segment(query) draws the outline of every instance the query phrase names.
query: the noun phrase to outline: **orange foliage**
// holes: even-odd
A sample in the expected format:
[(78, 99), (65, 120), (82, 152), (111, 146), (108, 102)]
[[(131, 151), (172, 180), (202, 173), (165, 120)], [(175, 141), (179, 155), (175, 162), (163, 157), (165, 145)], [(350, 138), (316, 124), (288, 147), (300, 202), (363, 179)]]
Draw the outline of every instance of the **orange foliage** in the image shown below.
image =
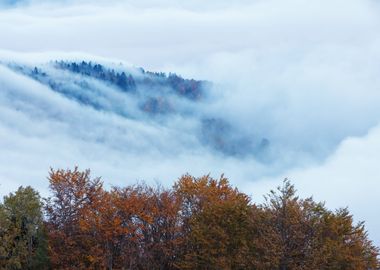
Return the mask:
[(354, 225), (352, 217), (346, 208), (335, 212), (327, 210), (323, 204), (314, 202), (311, 198), (302, 200), (295, 196), (295, 188), (287, 180), (276, 192), (272, 191), (263, 205), (252, 204), (249, 197), (230, 185), (226, 178), (214, 179), (208, 176), (196, 178), (186, 174), (178, 180), (172, 189), (166, 189), (159, 186), (153, 188), (146, 185), (135, 185), (122, 188), (114, 187), (109, 192), (105, 190), (99, 178), (91, 179), (89, 170), (81, 172), (76, 168), (72, 170), (51, 170), (49, 178), (52, 197), (48, 199), (45, 207), (46, 213), (50, 256), (53, 269), (157, 269), (161, 270), (182, 269), (277, 269), (281, 270), (294, 269), (379, 269), (378, 250), (370, 241), (362, 223)]

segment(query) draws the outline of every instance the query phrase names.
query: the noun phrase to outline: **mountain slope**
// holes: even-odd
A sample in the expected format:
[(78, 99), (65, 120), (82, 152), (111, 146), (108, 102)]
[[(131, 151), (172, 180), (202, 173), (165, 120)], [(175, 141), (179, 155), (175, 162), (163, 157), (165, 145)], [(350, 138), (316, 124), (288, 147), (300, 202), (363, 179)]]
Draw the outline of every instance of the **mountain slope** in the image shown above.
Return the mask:
[[(9, 91), (14, 86), (3, 86), (2, 95), (8, 96), (8, 105), (35, 121), (42, 119), (49, 121), (66, 123), (70, 130), (70, 136), (96, 142), (101, 142), (118, 149), (141, 150), (147, 147), (162, 152), (180, 153), (190, 151), (203, 151), (207, 149), (229, 156), (259, 156), (268, 146), (268, 140), (261, 138), (254, 138), (242, 133), (231, 123), (207, 111), (207, 107), (213, 102), (207, 94), (212, 86), (210, 82), (191, 79), (185, 79), (175, 74), (156, 73), (147, 71), (141, 68), (128, 67), (110, 63), (106, 65), (93, 62), (79, 61), (51, 61), (51, 62), (35, 65), (11, 62), (3, 62), (3, 69), (23, 78), (26, 84), (36, 85), (40, 90), (36, 92), (27, 91), (28, 86), (16, 87), (18, 91)], [(58, 99), (62, 99), (73, 108), (58, 112), (62, 104), (53, 105), (47, 100), (41, 105), (40, 100), (46, 99), (46, 94), (42, 94), (42, 89)], [(91, 137), (84, 131), (81, 121), (86, 121), (86, 128), (99, 129), (102, 132), (94, 132)], [(167, 141), (158, 143), (154, 136), (156, 136)], [(115, 127), (113, 123), (114, 119), (123, 123)], [(85, 108), (86, 114), (79, 108)], [(90, 116), (88, 120), (86, 116), (90, 111)], [(84, 119), (75, 121), (76, 117)], [(136, 137), (140, 138), (137, 144)]]

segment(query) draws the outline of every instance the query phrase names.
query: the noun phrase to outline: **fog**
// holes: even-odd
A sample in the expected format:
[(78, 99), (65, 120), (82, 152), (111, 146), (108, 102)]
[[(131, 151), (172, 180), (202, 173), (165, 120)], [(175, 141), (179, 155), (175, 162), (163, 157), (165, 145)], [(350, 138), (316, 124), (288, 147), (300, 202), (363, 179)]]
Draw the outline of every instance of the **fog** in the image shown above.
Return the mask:
[[(160, 121), (152, 121), (143, 116), (131, 119), (109, 112), (100, 112), (79, 104), (52, 91), (47, 87), (2, 65), (0, 69), (0, 193), (5, 194), (20, 185), (32, 184), (46, 195), (48, 167), (70, 167), (91, 168), (95, 176), (102, 176), (107, 185), (120, 185), (141, 180), (150, 182), (159, 181), (169, 186), (181, 175), (187, 172), (198, 176), (209, 173), (214, 176), (224, 173), (243, 191), (251, 195), (254, 201), (261, 201), (264, 194), (281, 183), (283, 177), (288, 177), (294, 182), (301, 196), (314, 196), (319, 200), (326, 201), (331, 208), (349, 206), (357, 219), (366, 221), (371, 236), (380, 244), (380, 235), (377, 231), (380, 219), (372, 209), (380, 203), (376, 192), (380, 187), (379, 173), (380, 115), (380, 7), (378, 1), (362, 0), (336, 0), (304, 1), (298, 0), (228, 1), (133, 1), (3, 1), (0, 11), (0, 60), (39, 65), (58, 59), (88, 60), (141, 67), (154, 71), (175, 72), (187, 78), (205, 79), (213, 82), (214, 87), (209, 89), (208, 98), (199, 104), (184, 104), (194, 112), (191, 116), (175, 115)], [(270, 141), (270, 148), (264, 159), (251, 155), (240, 157), (216, 152), (199, 141), (196, 134), (199, 118), (205, 115), (219, 117), (229, 122), (237, 133), (257, 139), (266, 138)], [(118, 96), (118, 92), (108, 92), (107, 100), (117, 101), (133, 114), (138, 113), (133, 107), (136, 101), (132, 98)]]

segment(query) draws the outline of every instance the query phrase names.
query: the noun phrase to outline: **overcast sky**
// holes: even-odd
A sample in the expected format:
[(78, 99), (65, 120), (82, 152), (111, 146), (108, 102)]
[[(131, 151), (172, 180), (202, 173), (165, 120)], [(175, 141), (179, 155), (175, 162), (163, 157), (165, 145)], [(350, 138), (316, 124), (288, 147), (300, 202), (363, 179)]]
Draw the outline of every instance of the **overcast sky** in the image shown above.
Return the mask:
[[(70, 132), (50, 131), (52, 123), (48, 120), (30, 125), (30, 120), (19, 113), (8, 97), (15, 92), (54, 110), (69, 111), (66, 129), (72, 120), (99, 126), (110, 129), (133, 127), (138, 135), (144, 134), (145, 138), (159, 134), (170, 141), (176, 134), (156, 127), (126, 123), (87, 111), (53, 95), (37, 84), (17, 76), (4, 68), (0, 68), (0, 113), (0, 134), (1, 138), (0, 175), (3, 179), (0, 188), (2, 194), (21, 184), (32, 182), (42, 190), (45, 184), (35, 182), (37, 178), (44, 182), (49, 165), (67, 167), (77, 164), (83, 168), (91, 167), (95, 175), (102, 175), (109, 184), (120, 184), (138, 179), (157, 180), (170, 184), (182, 174), (188, 172), (198, 175), (210, 173), (215, 176), (223, 172), (243, 191), (252, 195), (255, 201), (261, 201), (262, 195), (279, 185), (285, 176), (291, 179), (302, 196), (312, 196), (333, 208), (348, 206), (358, 220), (365, 220), (371, 236), (380, 244), (380, 217), (376, 209), (380, 206), (380, 165), (380, 2), (372, 0), (328, 0), (308, 1), (302, 0), (200, 1), (139, 0), (133, 1), (0, 1), (0, 59), (16, 59), (22, 61), (42, 61), (70, 56), (120, 61), (155, 71), (174, 71), (186, 77), (210, 80), (221, 86), (214, 90), (215, 100), (210, 109), (221, 114), (245, 131), (269, 137), (275, 145), (278, 157), (273, 166), (260, 164), (255, 161), (226, 158), (202, 151), (192, 152), (185, 147), (170, 145), (182, 149), (179, 154), (164, 152), (145, 155), (133, 153), (124, 154), (101, 144), (80, 143)], [(54, 145), (58, 150), (53, 154), (49, 151)], [(10, 123), (9, 118), (19, 123)]]

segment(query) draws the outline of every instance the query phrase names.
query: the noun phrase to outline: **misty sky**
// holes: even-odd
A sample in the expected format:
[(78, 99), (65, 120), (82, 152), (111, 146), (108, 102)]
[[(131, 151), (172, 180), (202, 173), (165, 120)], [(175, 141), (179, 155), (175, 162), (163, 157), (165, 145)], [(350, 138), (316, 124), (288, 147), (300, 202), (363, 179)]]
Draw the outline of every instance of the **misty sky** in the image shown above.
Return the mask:
[[(380, 2), (373, 0), (328, 0), (308, 1), (302, 0), (200, 1), (141, 0), (123, 1), (9, 1), (0, 0), (0, 61), (43, 62), (58, 58), (93, 59), (143, 67), (155, 71), (174, 71), (186, 77), (213, 81), (217, 86), (212, 89), (213, 101), (200, 110), (222, 115), (243, 132), (260, 137), (268, 137), (273, 145), (273, 161), (264, 164), (250, 158), (224, 157), (192, 143), (194, 138), (178, 136), (176, 126), (181, 125), (181, 130), (192, 130), (192, 122), (174, 118), (165, 126), (122, 120), (111, 116), (93, 112), (50, 92), (45, 88), (0, 66), (0, 195), (13, 190), (19, 185), (31, 184), (45, 193), (47, 183), (46, 178), (49, 167), (90, 167), (95, 175), (102, 176), (107, 185), (129, 183), (137, 180), (160, 181), (169, 185), (182, 174), (188, 172), (198, 176), (209, 173), (214, 176), (224, 173), (244, 192), (252, 195), (254, 201), (261, 201), (264, 194), (279, 185), (284, 177), (290, 178), (302, 196), (313, 196), (333, 208), (348, 206), (358, 220), (365, 220), (371, 236), (379, 245), (380, 241), (380, 217), (376, 211), (380, 204), (380, 105)], [(92, 135), (106, 134), (116, 142), (128, 142), (132, 147), (123, 151), (101, 141), (86, 141), (83, 134)], [(61, 122), (53, 121), (45, 115), (61, 114), (67, 117)], [(79, 126), (92, 134), (76, 132)], [(118, 130), (125, 132), (128, 136), (121, 138)]]

